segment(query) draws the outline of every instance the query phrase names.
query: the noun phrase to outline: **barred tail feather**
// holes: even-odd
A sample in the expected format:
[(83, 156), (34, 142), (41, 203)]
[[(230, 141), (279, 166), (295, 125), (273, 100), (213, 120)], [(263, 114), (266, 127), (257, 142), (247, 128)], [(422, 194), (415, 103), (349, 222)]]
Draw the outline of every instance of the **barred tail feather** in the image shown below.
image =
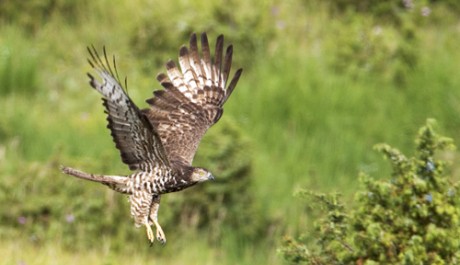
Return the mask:
[(122, 176), (100, 175), (87, 173), (68, 167), (62, 166), (61, 169), (62, 172), (68, 175), (74, 176), (79, 178), (96, 182), (111, 186), (112, 185), (126, 185), (127, 177)]

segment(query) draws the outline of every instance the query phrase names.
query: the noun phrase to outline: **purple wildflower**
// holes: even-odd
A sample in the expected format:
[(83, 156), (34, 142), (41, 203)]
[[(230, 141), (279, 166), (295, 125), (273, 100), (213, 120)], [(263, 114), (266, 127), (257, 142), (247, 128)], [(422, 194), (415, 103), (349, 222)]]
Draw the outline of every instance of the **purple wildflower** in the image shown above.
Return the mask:
[(425, 17), (429, 16), (431, 13), (431, 9), (429, 7), (425, 6), (421, 9), (421, 15)]
[(412, 0), (402, 0), (403, 4), (406, 9), (412, 9), (414, 6), (414, 4)]
[(75, 220), (75, 216), (72, 214), (67, 214), (65, 218), (67, 223), (73, 223)]
[(22, 225), (25, 225), (27, 221), (27, 218), (25, 216), (21, 216), (17, 218), (18, 223)]

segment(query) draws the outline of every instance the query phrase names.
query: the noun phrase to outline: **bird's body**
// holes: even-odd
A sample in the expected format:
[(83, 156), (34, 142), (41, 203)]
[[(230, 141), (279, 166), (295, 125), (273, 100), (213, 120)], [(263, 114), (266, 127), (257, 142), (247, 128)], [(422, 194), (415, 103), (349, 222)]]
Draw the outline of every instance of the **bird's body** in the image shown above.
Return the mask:
[(214, 62), (211, 61), (210, 51), (206, 34), (201, 35), (202, 59), (198, 54), (196, 35), (193, 34), (190, 41), (190, 52), (184, 45), (180, 50), (179, 60), (182, 72), (170, 60), (166, 65), (168, 75), (160, 74), (157, 78), (165, 89), (154, 92), (154, 97), (146, 101), (151, 107), (141, 110), (133, 103), (120, 83), (114, 59), (114, 73), (108, 60), (104, 49), (104, 62), (99, 56), (95, 49), (89, 49), (91, 65), (104, 81), (100, 83), (89, 73), (91, 86), (103, 95), (103, 104), (108, 115), (108, 125), (117, 148), (120, 150), (122, 159), (134, 173), (127, 176), (115, 176), (91, 174), (67, 167), (62, 168), (64, 173), (84, 179), (101, 183), (118, 192), (129, 195), (131, 213), (137, 226), (146, 226), (149, 240), (153, 241), (154, 237), (150, 226), (155, 225), (157, 229), (156, 237), (163, 244), (166, 240), (164, 233), (158, 222), (158, 211), (162, 194), (179, 191), (194, 185), (214, 178), (209, 171), (203, 168), (191, 166), (194, 155), (201, 139), (209, 127), (219, 120), (223, 111), (222, 107), (236, 85), (242, 70), (237, 71), (229, 85), (226, 84), (229, 75), (232, 58), (232, 46), (228, 47), (224, 58), (222, 59), (223, 35), (217, 39)]

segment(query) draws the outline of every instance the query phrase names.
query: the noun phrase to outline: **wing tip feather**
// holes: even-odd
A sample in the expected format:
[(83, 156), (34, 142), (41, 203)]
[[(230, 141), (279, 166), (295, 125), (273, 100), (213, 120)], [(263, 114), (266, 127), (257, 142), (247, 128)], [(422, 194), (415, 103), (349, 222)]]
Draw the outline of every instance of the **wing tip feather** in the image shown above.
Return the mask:
[(196, 43), (197, 41), (197, 34), (194, 32), (192, 32), (190, 36), (190, 43), (193, 43), (191, 42)]
[(171, 59), (169, 59), (166, 63), (165, 65), (167, 69), (168, 70), (172, 70), (170, 69), (176, 68), (176, 66), (175, 62)]
[(184, 45), (182, 46), (181, 47), (179, 53), (180, 57), (188, 56), (188, 48)]

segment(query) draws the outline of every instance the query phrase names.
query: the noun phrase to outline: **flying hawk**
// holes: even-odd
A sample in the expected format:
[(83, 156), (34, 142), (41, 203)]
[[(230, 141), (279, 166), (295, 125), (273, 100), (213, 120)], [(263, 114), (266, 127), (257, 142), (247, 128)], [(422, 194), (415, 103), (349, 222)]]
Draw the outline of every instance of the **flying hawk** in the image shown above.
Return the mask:
[(111, 67), (104, 47), (102, 59), (94, 47), (88, 49), (90, 57), (88, 61), (94, 70), (101, 77), (101, 83), (88, 73), (90, 85), (102, 95), (109, 128), (114, 141), (121, 154), (122, 161), (135, 173), (125, 176), (89, 174), (69, 167), (62, 167), (63, 173), (80, 178), (101, 183), (116, 191), (129, 195), (130, 211), (137, 227), (145, 225), (150, 242), (155, 241), (151, 225), (156, 225), (156, 237), (162, 243), (166, 243), (166, 237), (157, 219), (161, 194), (179, 191), (201, 182), (214, 179), (213, 175), (204, 168), (192, 166), (192, 162), (199, 143), (206, 131), (219, 120), (223, 112), (223, 106), (234, 89), (242, 72), (242, 68), (236, 71), (230, 83), (228, 83), (233, 51), (232, 45), (228, 46), (223, 56), (224, 39), (222, 34), (217, 38), (214, 57), (212, 61), (207, 36), (204, 32), (201, 36), (201, 57), (199, 53), (196, 34), (191, 34), (189, 50), (185, 45), (180, 48), (179, 57), (180, 70), (171, 59), (166, 64), (167, 74), (158, 74), (157, 79), (165, 89), (154, 91), (154, 97), (147, 100), (150, 108), (140, 110), (130, 98), (118, 77), (115, 58)]

